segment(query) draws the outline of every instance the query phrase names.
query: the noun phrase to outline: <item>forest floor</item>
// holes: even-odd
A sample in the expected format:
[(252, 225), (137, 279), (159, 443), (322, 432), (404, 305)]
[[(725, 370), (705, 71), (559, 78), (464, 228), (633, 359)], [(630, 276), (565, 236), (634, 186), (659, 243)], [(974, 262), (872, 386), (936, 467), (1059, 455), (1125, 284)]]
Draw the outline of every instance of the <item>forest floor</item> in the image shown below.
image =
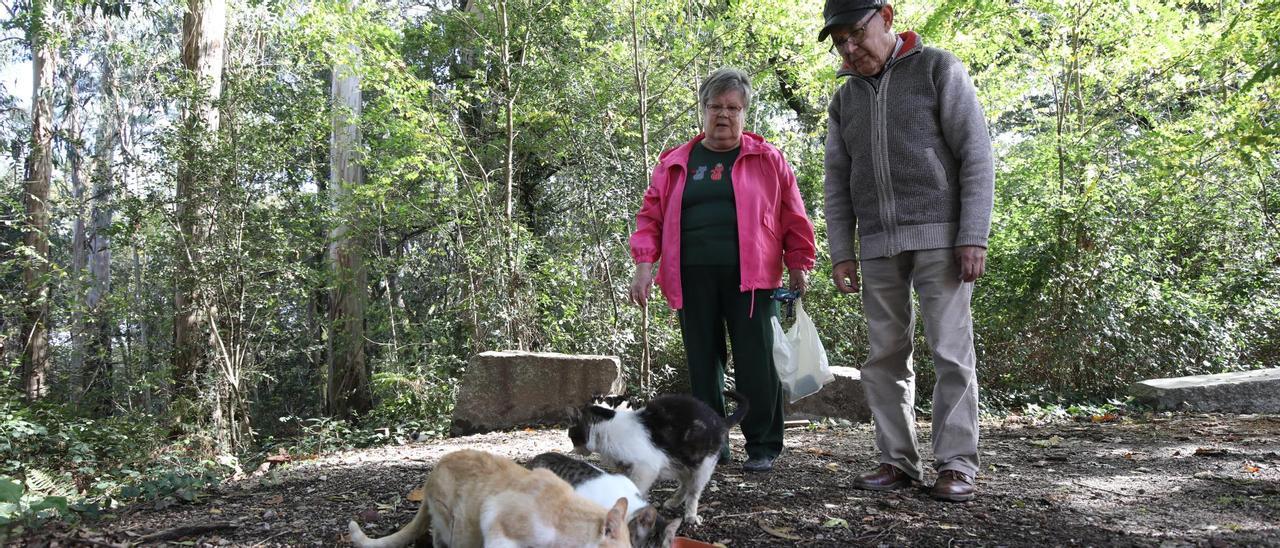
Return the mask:
[[(1038, 423), (1024, 419), (1006, 419), (983, 424), (978, 498), (968, 503), (937, 503), (922, 488), (885, 493), (853, 489), (853, 477), (877, 464), (870, 425), (808, 427), (787, 430), (787, 449), (771, 474), (742, 473), (741, 435), (734, 431), (734, 464), (719, 467), (703, 498), (701, 527), (683, 526), (679, 534), (729, 547), (789, 546), (1280, 546), (1280, 415), (1160, 414), (1104, 421)], [(212, 529), (167, 541), (188, 546), (348, 546), (346, 521), (357, 518), (371, 536), (385, 535), (407, 522), (417, 508), (410, 495), (442, 455), (460, 448), (477, 448), (523, 460), (543, 451), (569, 451), (570, 445), (562, 429), (505, 432), (333, 454), (296, 462), (260, 477), (230, 483), (190, 504), (170, 506), (138, 505), (117, 511), (114, 516), (73, 527), (56, 523), (17, 540), (29, 546), (112, 546), (147, 544), (145, 534), (172, 533), (180, 526), (206, 526)], [(672, 484), (657, 484), (650, 498), (661, 501), (672, 492)], [(929, 425), (920, 424), (922, 447), (928, 447)]]

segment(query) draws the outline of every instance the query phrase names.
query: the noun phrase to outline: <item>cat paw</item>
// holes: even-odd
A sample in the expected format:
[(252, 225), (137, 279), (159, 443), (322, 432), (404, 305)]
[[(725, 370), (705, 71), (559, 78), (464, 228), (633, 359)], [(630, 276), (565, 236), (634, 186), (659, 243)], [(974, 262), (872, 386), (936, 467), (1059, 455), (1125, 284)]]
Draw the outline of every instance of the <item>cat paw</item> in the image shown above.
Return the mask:
[(695, 515), (685, 515), (683, 518), (683, 523), (688, 525), (697, 526), (701, 525), (703, 521), (699, 516)]

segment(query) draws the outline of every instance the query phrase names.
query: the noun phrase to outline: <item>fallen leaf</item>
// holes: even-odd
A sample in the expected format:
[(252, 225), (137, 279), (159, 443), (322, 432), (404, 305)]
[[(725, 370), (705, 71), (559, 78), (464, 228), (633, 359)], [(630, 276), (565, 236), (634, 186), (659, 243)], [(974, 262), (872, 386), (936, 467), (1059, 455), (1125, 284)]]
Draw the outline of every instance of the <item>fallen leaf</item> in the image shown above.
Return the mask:
[(824, 467), (830, 471), (834, 472), (839, 470), (839, 465), (836, 463), (832, 462), (826, 464)]
[(1195, 450), (1194, 454), (1197, 456), (1215, 456), (1224, 455), (1228, 452), (1219, 448), (1208, 448), (1200, 447)]
[(833, 517), (834, 518), (830, 518), (823, 523), (823, 527), (830, 528), (836, 527), (849, 528), (849, 524), (845, 519)]
[(801, 537), (792, 534), (793, 529), (788, 527), (783, 527), (775, 528), (771, 527), (762, 520), (758, 520), (758, 524), (760, 528), (770, 535), (779, 538), (787, 540), (801, 540)]
[(1062, 439), (1060, 436), (1054, 435), (1049, 438), (1042, 440), (1033, 440), (1029, 443), (1041, 447), (1053, 447), (1057, 446), (1061, 443)]
[(421, 502), (424, 497), (423, 489), (419, 487), (412, 490), (406, 497), (408, 501), (415, 502)]
[(1112, 422), (1118, 420), (1119, 415), (1115, 413), (1107, 413), (1100, 415), (1093, 415), (1090, 420), (1094, 423)]
[(1249, 464), (1245, 464), (1244, 469), (1246, 472), (1255, 474), (1260, 472), (1261, 468), (1258, 466)]
[(269, 505), (276, 505), (281, 504), (285, 501), (283, 495), (278, 494), (267, 498), (263, 503)]

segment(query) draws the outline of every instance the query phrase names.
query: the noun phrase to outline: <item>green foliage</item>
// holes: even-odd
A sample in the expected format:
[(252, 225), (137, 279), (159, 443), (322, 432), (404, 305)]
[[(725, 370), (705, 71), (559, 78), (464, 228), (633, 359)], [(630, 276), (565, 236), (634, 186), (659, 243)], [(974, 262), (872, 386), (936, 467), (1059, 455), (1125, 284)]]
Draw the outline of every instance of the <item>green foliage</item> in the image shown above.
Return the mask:
[(191, 446), (182, 441), (166, 442), (159, 437), (154, 425), (165, 422), (154, 417), (138, 416), (98, 419), (78, 417), (65, 407), (44, 404), (32, 406), (22, 403), (18, 394), (5, 390), (0, 396), (0, 529), (17, 525), (34, 526), (44, 519), (77, 519), (81, 516), (96, 517), (101, 511), (131, 502), (146, 501), (159, 507), (198, 500), (201, 493), (230, 475), (235, 468), (199, 456), (200, 445)]

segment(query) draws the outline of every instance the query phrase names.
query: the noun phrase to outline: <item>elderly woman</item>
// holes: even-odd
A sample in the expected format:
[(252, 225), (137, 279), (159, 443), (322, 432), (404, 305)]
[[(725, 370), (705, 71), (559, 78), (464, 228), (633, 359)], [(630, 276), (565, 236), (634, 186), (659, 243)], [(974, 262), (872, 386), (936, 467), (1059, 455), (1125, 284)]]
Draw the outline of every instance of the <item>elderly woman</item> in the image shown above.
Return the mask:
[[(725, 68), (713, 72), (700, 86), (698, 97), (703, 114), (703, 133), (660, 156), (637, 218), (637, 226), (629, 242), (637, 268), (630, 289), (631, 301), (645, 306), (655, 277), (669, 305), (678, 312), (688, 364), (692, 394), (723, 415), (725, 407), (723, 395), (727, 332), (732, 349), (736, 389), (748, 399), (750, 410), (740, 426), (746, 439), (747, 460), (743, 465), (744, 471), (767, 472), (783, 448), (783, 399), (772, 357), (772, 322), (778, 308), (770, 296), (781, 284), (783, 264), (788, 269), (790, 289), (801, 292), (815, 260), (814, 232), (797, 187), (795, 177), (783, 154), (759, 135), (742, 131), (752, 93), (749, 77), (739, 69)], [(728, 462), (728, 446), (722, 450), (721, 461)], [(654, 262), (662, 261), (655, 274)]]

